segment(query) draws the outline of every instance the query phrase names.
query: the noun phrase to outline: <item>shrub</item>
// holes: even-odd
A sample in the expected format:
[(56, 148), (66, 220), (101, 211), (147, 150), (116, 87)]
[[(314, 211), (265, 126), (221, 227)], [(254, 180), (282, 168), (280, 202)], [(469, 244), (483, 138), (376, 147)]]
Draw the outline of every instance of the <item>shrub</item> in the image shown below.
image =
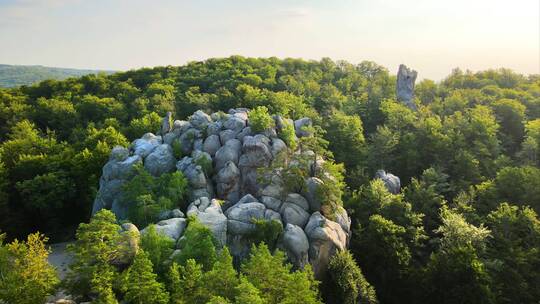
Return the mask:
[(255, 219), (255, 218), (250, 221), (255, 225), (255, 229), (249, 236), (253, 243), (257, 244), (262, 243), (268, 244), (271, 249), (275, 248), (275, 244), (279, 236), (283, 231), (283, 227), (280, 221), (275, 220)]
[(146, 228), (146, 233), (141, 236), (141, 246), (143, 250), (147, 253), (153, 265), (153, 268), (156, 273), (161, 276), (165, 274), (166, 268), (165, 262), (170, 256), (172, 254), (175, 243), (169, 238), (157, 232), (155, 225), (151, 225)]
[(188, 220), (188, 225), (182, 238), (179, 243), (179, 247), (181, 250), (180, 254), (175, 257), (175, 261), (182, 265), (185, 265), (189, 259), (194, 259), (197, 263), (202, 265), (204, 270), (208, 270), (212, 268), (217, 259), (216, 248), (216, 241), (210, 229), (199, 222), (196, 217), (190, 217)]
[(269, 115), (268, 110), (265, 106), (260, 106), (255, 108), (249, 112), (249, 124), (253, 132), (258, 133), (263, 132), (273, 127), (274, 127), (275, 123), (272, 117)]
[(5, 235), (0, 234), (0, 299), (6, 303), (20, 304), (31, 303), (43, 303), (47, 296), (53, 294), (56, 287), (59, 282), (55, 269), (47, 263), (47, 258), (50, 251), (45, 247), (46, 237), (38, 233), (28, 235), (27, 242), (20, 242), (16, 240), (10, 244), (6, 245), (1, 244)]
[(290, 150), (295, 151), (297, 147), (297, 140), (294, 126), (293, 124), (288, 122), (289, 121), (284, 121), (284, 125), (279, 133), (279, 138), (283, 140)]

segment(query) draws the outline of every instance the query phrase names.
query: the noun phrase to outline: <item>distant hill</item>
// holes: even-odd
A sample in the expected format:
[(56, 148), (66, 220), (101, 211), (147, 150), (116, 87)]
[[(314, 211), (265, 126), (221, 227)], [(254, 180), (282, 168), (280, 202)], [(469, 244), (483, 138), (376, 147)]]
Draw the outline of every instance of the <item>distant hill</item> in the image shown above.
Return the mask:
[(48, 79), (62, 80), (71, 77), (76, 77), (91, 74), (104, 73), (108, 74), (115, 73), (111, 71), (91, 70), (83, 69), (59, 68), (36, 65), (27, 66), (21, 65), (10, 65), (0, 64), (0, 87), (14, 87), (24, 85), (28, 85)]

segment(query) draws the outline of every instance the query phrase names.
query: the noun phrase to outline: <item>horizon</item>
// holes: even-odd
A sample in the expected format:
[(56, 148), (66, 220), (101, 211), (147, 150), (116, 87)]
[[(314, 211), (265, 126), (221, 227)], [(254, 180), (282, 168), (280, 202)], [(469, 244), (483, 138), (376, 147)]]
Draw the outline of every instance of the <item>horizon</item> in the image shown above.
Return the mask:
[(394, 75), (401, 62), (419, 72), (419, 79), (443, 80), (455, 68), (476, 72), (481, 70), (507, 68), (521, 74), (540, 74), (540, 6), (537, 0), (522, 0), (517, 4), (499, 0), (481, 0), (470, 3), (460, 0), (449, 3), (434, 3), (428, 0), (417, 1), (413, 4), (390, 0), (380, 0), (373, 2), (345, 0), (329, 4), (322, 1), (298, 1), (293, 4), (282, 0), (271, 3), (252, 3), (248, 1), (232, 1), (225, 3), (210, 1), (195, 3), (168, 1), (149, 4), (143, 1), (97, 1), (87, 2), (79, 0), (0, 0), (0, 39), (8, 42), (0, 50), (0, 61), (10, 65), (38, 65), (50, 67), (112, 71), (124, 71), (146, 67), (183, 65), (191, 61), (200, 61), (210, 58), (229, 56), (295, 58), (317, 61), (324, 57), (356, 64), (365, 61), (372, 61), (385, 67)]

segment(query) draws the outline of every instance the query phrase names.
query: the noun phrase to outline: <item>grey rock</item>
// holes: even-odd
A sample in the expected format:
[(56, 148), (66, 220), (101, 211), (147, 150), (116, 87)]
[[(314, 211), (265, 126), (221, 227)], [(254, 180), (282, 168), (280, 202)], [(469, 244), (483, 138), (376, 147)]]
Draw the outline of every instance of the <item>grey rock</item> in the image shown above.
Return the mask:
[(257, 167), (268, 166), (268, 165), (272, 159), (272, 155), (269, 148), (269, 139), (264, 136), (246, 136), (243, 143), (242, 148), (243, 153), (239, 161), (239, 167)]
[(227, 235), (227, 217), (223, 213), (219, 201), (214, 199), (210, 202), (208, 202), (208, 198), (200, 198), (199, 201), (199, 205), (195, 207), (195, 202), (188, 207), (188, 215), (195, 215), (203, 225), (207, 226), (212, 232), (215, 238), (218, 242), (221, 248), (226, 245)]
[(264, 219), (266, 209), (264, 205), (256, 202), (251, 203), (237, 204), (227, 210), (228, 224), (228, 228), (230, 233), (244, 235), (252, 232), (255, 228), (254, 224), (252, 223), (252, 219)]
[(307, 200), (309, 204), (310, 208), (309, 207), (310, 212), (314, 212), (319, 211), (322, 205), (322, 201), (321, 203), (318, 193), (319, 189), (323, 184), (324, 186), (324, 182), (318, 178), (314, 177), (311, 177), (306, 180), (306, 190), (305, 197)]
[(309, 254), (309, 259), (315, 273), (315, 277), (319, 279), (323, 277), (327, 269), (331, 257), (337, 252), (345, 249), (347, 244), (347, 236), (339, 224), (327, 219), (318, 212), (314, 212), (311, 216), (304, 230), (310, 243)]
[(402, 102), (408, 107), (413, 110), (417, 109), (413, 101), (414, 95), (414, 91), (415, 81), (417, 77), (417, 72), (413, 70), (406, 67), (405, 65), (401, 64), (398, 71), (397, 78), (396, 91), (397, 99)]
[(219, 133), (222, 129), (223, 127), (223, 123), (220, 121), (215, 121), (211, 123), (208, 126), (206, 131), (207, 135), (219, 135)]
[(110, 160), (112, 160), (120, 162), (125, 160), (129, 155), (129, 151), (127, 148), (120, 146), (115, 146), (111, 151), (111, 153), (109, 159)]
[(192, 129), (188, 129), (183, 133), (181, 134), (178, 140), (179, 140), (181, 152), (185, 155), (187, 155), (191, 154), (195, 140), (201, 136), (201, 134), (199, 130), (191, 128)]
[(218, 197), (229, 201), (233, 203), (237, 202), (239, 200), (240, 176), (240, 171), (237, 167), (232, 161), (228, 161), (224, 166), (218, 173), (216, 177), (216, 192)]
[(193, 165), (193, 158), (186, 156), (181, 159), (181, 160), (177, 162), (176, 166), (177, 170), (184, 172), (189, 166)]
[(179, 132), (170, 132), (163, 135), (163, 141), (164, 143), (169, 145), (173, 145), (174, 141), (178, 139), (179, 135)]
[(301, 118), (301, 119), (294, 121), (295, 130), (297, 138), (298, 137), (304, 137), (311, 136), (311, 134), (308, 130), (304, 129), (312, 126), (312, 122), (310, 118)]
[(274, 210), (279, 212), (281, 207), (282, 203), (279, 199), (273, 197), (267, 196), (263, 196), (261, 197), (261, 201), (266, 207), (266, 208)]
[(212, 121), (211, 117), (207, 114), (200, 110), (198, 110), (191, 116), (189, 122), (190, 120), (191, 125), (200, 130), (205, 129)]
[(134, 154), (138, 155), (144, 158), (148, 155), (163, 142), (161, 136), (157, 136), (151, 133), (145, 133), (142, 138), (137, 139), (133, 141), (132, 145), (132, 149), (134, 152)]
[(121, 192), (113, 201), (111, 208), (111, 210), (119, 221), (128, 219), (128, 205), (121, 200)]
[(184, 218), (185, 216), (183, 212), (179, 209), (173, 209), (171, 212), (171, 218)]
[(253, 135), (252, 131), (250, 127), (246, 127), (236, 135), (236, 138), (242, 142), (243, 143), (245, 137), (247, 136), (251, 136)]
[(303, 228), (307, 223), (310, 216), (306, 211), (299, 206), (295, 204), (285, 202), (281, 207), (280, 212), (282, 216), (284, 223), (288, 224), (288, 223), (296, 225)]
[(193, 143), (193, 151), (202, 151), (203, 149), (203, 141), (204, 143), (203, 139), (197, 138), (199, 139), (195, 139)]
[(234, 131), (229, 129), (227, 129), (220, 132), (219, 135), (222, 146), (223, 145), (230, 140), (236, 138), (237, 132)]
[(350, 239), (350, 235), (351, 229), (350, 231), (351, 224), (351, 220), (346, 211), (343, 207), (339, 206), (338, 206), (335, 211), (334, 213), (335, 217), (335, 221), (339, 224), (348, 237), (348, 239)]
[(237, 113), (229, 117), (223, 124), (224, 128), (231, 130), (236, 134), (246, 127), (246, 120), (241, 115), (246, 113)]
[(284, 141), (278, 138), (274, 138), (273, 140), (272, 138), (272, 147), (271, 151), (274, 158), (276, 158), (280, 153), (288, 151), (287, 150), (287, 146)]
[(94, 201), (92, 211), (92, 215), (96, 213), (100, 210), (105, 208), (110, 209), (116, 197), (121, 194), (122, 188), (126, 181), (116, 179), (118, 180), (111, 180), (107, 182), (102, 182), (99, 190)]
[(121, 161), (119, 161), (114, 158), (105, 164), (102, 170), (102, 180), (107, 181), (117, 179), (129, 179), (134, 176), (135, 172), (135, 165), (142, 164), (142, 160), (141, 156), (137, 155), (133, 155)]
[(256, 202), (258, 203), (259, 202), (254, 196), (250, 194), (246, 194), (236, 203), (241, 204)]
[(236, 139), (231, 139), (216, 152), (214, 159), (215, 166), (215, 170), (219, 171), (224, 166), (226, 162), (231, 161), (236, 164), (238, 164), (240, 153), (241, 146), (240, 142)]
[(139, 247), (140, 233), (138, 229), (134, 224), (130, 223), (125, 223), (121, 225), (120, 239), (120, 243), (118, 245), (121, 249), (118, 256), (116, 256), (112, 262), (113, 265), (120, 266), (126, 266), (130, 265), (138, 251)]
[(173, 153), (171, 146), (166, 144), (162, 144), (156, 148), (145, 158), (144, 165), (145, 169), (151, 174), (155, 176), (159, 176), (165, 173), (168, 173), (173, 171), (175, 167), (176, 160)]
[(284, 248), (290, 260), (296, 268), (303, 269), (308, 262), (309, 241), (306, 235), (301, 227), (288, 223), (286, 226), (284, 231), (282, 240)]
[(377, 178), (381, 179), (384, 183), (389, 192), (393, 194), (398, 194), (400, 191), (400, 178), (390, 173), (388, 173), (383, 170), (378, 170), (375, 175), (375, 178)]
[(187, 121), (179, 120), (175, 120), (173, 124), (173, 130), (177, 130), (180, 132), (178, 133), (183, 133), (188, 129), (193, 128), (193, 126)]
[(165, 135), (166, 134), (172, 130), (172, 113), (168, 111), (162, 121), (161, 131), (161, 135)]
[(213, 157), (219, 149), (221, 145), (220, 139), (218, 135), (209, 135), (205, 140), (203, 146), (203, 151), (204, 151), (208, 153)]
[[(188, 221), (184, 218), (169, 218), (171, 219), (163, 220), (158, 222), (155, 227), (157, 232), (163, 235), (168, 237), (172, 240), (176, 242), (180, 237), (183, 233), (185, 229)], [(149, 230), (146, 228), (141, 231), (142, 236)]]
[(265, 210), (264, 218), (269, 221), (274, 220), (279, 222), (282, 223), (282, 219), (280, 213), (277, 212), (273, 210), (269, 209)]
[(262, 190), (261, 195), (273, 197), (281, 200), (283, 195), (284, 190), (283, 187), (281, 179), (276, 175), (271, 178), (271, 182)]
[(295, 193), (291, 193), (289, 194), (288, 194), (285, 200), (285, 202), (289, 203), (294, 204), (302, 208), (303, 210), (308, 211), (309, 211), (309, 204), (307, 200), (302, 196), (299, 194)]

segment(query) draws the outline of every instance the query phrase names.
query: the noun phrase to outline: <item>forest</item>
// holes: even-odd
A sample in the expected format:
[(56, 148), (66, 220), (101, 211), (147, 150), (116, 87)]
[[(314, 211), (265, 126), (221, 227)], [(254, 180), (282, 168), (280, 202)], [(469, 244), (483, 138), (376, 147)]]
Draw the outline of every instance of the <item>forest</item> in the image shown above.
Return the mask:
[[(319, 60), (231, 57), (192, 62), (185, 65), (147, 68), (112, 74), (92, 74), (64, 80), (46, 80), (36, 84), (0, 89), (0, 303), (42, 303), (60, 287), (93, 303), (270, 303), (539, 303), (540, 293), (540, 75), (523, 76), (507, 69), (472, 72), (455, 69), (440, 83), (425, 79), (415, 84), (415, 111), (397, 100), (395, 74), (373, 62), (351, 63), (324, 58)], [(120, 222), (106, 209), (89, 218), (104, 164), (115, 146), (126, 146), (150, 130), (159, 130), (166, 112), (172, 112), (175, 119), (185, 119), (198, 109), (208, 113), (237, 108), (264, 109), (294, 119), (310, 117), (317, 132), (319, 146), (337, 165), (343, 180), (336, 190), (353, 223), (349, 248), (332, 257), (329, 277), (317, 282), (309, 266), (302, 270), (291, 269), (283, 253), (262, 241), (253, 245), (249, 258), (237, 267), (226, 249), (218, 250), (209, 230), (194, 219), (185, 233), (185, 250), (171, 264), (163, 261), (172, 253), (172, 245), (153, 231), (140, 238), (142, 249), (128, 267), (115, 267), (114, 261), (121, 258)], [(47, 244), (75, 239), (71, 251), (75, 261), (62, 283), (47, 262)], [(379, 168), (401, 177), (401, 192), (391, 193), (380, 179), (373, 178)]]

